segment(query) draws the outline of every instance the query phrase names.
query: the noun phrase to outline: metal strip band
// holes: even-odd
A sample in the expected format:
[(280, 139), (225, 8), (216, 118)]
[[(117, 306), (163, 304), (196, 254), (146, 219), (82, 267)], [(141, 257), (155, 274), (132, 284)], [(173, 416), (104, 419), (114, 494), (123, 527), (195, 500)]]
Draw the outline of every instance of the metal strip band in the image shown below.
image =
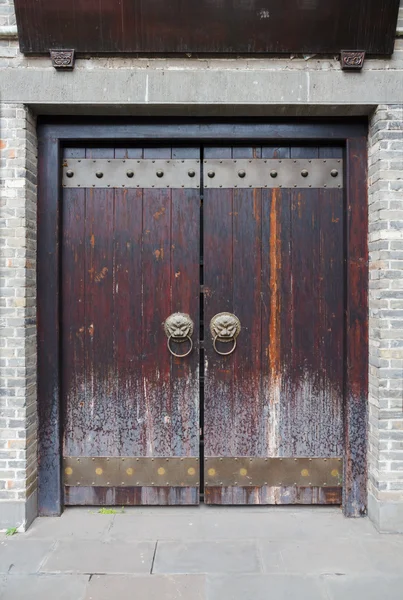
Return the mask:
[[(343, 159), (222, 159), (211, 159), (203, 162), (204, 188), (343, 188)], [(185, 188), (196, 189), (200, 187), (200, 160), (105, 159), (64, 159), (62, 185), (67, 188)]]
[(343, 188), (343, 159), (243, 159), (211, 159), (203, 161), (204, 188)]
[(195, 189), (200, 187), (200, 160), (190, 160), (112, 159), (64, 159), (63, 164), (62, 186), (68, 188), (190, 188)]
[(64, 485), (69, 486), (122, 487), (145, 486), (194, 487), (199, 486), (200, 468), (199, 459), (191, 457), (165, 457), (161, 458), (139, 457), (63, 457)]
[(205, 487), (225, 487), (229, 486), (248, 487), (277, 486), (328, 487), (342, 487), (342, 474), (343, 464), (341, 458), (259, 458), (241, 457), (235, 458), (231, 457), (221, 458), (205, 458)]

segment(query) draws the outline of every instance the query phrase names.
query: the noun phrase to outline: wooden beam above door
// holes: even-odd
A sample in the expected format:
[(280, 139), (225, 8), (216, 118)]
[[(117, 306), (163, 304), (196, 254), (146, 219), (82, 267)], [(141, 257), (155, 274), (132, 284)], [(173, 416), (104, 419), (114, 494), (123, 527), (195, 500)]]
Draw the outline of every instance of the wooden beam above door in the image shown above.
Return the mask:
[[(302, 0), (235, 0), (229, 3), (222, 0), (173, 0), (169, 3), (162, 0), (102, 0), (73, 0), (67, 3), (63, 0), (15, 0), (20, 47), (24, 54), (47, 53), (51, 50), (71, 49), (77, 53), (96, 54), (146, 53), (169, 54), (209, 53), (214, 54), (339, 54), (341, 50), (362, 51), (374, 55), (392, 54), (400, 0), (381, 2), (374, 0)], [(62, 56), (62, 60), (70, 64), (68, 57)]]

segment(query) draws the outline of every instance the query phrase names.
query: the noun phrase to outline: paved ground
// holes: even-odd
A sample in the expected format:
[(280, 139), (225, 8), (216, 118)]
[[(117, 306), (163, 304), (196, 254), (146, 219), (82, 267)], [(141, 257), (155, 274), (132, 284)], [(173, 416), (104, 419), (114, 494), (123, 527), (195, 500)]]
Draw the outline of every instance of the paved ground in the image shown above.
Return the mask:
[(28, 532), (10, 537), (0, 534), (0, 600), (272, 600), (403, 600), (403, 536), (379, 535), (367, 519), (346, 520), (337, 508), (274, 508), (261, 507), (223, 508), (202, 506), (198, 508), (131, 508), (117, 514), (99, 514), (96, 509), (68, 509), (61, 518), (37, 519)]

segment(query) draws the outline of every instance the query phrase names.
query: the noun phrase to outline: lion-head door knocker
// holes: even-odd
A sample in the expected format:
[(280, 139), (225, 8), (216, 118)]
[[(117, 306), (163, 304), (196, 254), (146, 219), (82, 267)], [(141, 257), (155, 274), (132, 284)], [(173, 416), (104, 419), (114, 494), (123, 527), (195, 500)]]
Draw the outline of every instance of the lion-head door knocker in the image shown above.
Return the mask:
[[(193, 343), (191, 337), (194, 330), (194, 323), (188, 314), (180, 313), (173, 313), (168, 317), (164, 323), (164, 327), (165, 333), (168, 339), (167, 342), (167, 346), (171, 354), (176, 357), (181, 358), (188, 356), (191, 352), (193, 348)], [(183, 354), (178, 354), (173, 351), (171, 345), (171, 341), (179, 343), (189, 342), (190, 346), (187, 352)]]
[[(227, 356), (233, 353), (237, 344), (236, 340), (241, 330), (241, 324), (239, 319), (232, 313), (223, 312), (215, 315), (210, 322), (210, 329), (213, 340), (213, 346), (215, 351), (222, 356)], [(217, 342), (229, 343), (232, 342), (232, 346), (230, 352), (222, 352), (217, 349)]]

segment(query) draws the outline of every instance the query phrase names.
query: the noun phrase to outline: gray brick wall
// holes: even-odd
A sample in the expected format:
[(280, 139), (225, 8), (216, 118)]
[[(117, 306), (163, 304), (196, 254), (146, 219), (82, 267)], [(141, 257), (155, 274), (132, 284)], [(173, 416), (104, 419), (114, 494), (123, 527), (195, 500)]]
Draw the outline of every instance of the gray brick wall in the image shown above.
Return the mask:
[(37, 156), (35, 119), (26, 108), (19, 105), (2, 104), (0, 115), (0, 264), (0, 324), (1, 328), (0, 351), (0, 501), (24, 501), (34, 493), (36, 487), (37, 453), (36, 435), (37, 427), (36, 404), (36, 187)]
[(397, 105), (380, 105), (371, 119), (369, 137), (369, 222), (370, 278), (370, 362), (369, 370), (370, 392), (369, 396), (370, 414), (369, 457), (370, 467), (370, 479), (369, 492), (380, 502), (403, 502), (403, 496), (403, 104)]
[(14, 6), (14, 0), (0, 0), (0, 27), (7, 27), (16, 25), (16, 20)]

